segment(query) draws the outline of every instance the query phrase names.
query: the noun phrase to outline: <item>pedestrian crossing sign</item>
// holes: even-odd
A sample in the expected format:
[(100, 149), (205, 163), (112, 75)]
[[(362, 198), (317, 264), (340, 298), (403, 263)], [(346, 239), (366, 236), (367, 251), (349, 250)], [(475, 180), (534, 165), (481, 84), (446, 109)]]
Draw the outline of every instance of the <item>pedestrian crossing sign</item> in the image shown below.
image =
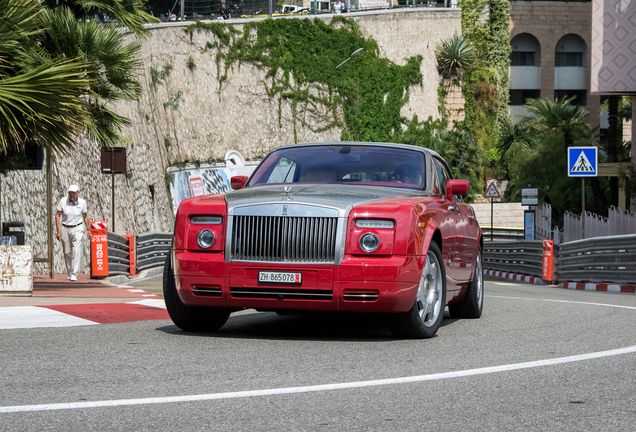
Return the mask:
[(568, 147), (568, 177), (594, 177), (598, 176), (598, 148), (593, 146), (591, 147)]

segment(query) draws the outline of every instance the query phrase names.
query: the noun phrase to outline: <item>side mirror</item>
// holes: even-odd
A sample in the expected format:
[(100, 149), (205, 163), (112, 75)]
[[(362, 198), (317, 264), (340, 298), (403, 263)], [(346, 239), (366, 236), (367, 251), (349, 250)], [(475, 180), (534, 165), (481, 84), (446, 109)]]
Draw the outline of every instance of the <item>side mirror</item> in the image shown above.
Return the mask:
[(447, 184), (446, 191), (447, 196), (446, 197), (448, 201), (453, 201), (453, 195), (466, 195), (469, 190), (469, 180), (451, 179), (453, 180), (448, 180)]
[(248, 180), (248, 176), (233, 176), (230, 181), (231, 189), (234, 190), (238, 190), (244, 187)]

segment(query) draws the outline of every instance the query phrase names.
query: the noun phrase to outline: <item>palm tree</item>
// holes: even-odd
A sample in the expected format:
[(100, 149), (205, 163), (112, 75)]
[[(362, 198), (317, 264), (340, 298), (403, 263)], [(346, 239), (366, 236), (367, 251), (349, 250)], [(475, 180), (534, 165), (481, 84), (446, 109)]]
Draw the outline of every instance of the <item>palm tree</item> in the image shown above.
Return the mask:
[(525, 104), (525, 108), (533, 115), (525, 116), (521, 119), (523, 123), (534, 131), (541, 134), (551, 134), (553, 133), (562, 134), (566, 148), (576, 144), (577, 142), (588, 143), (592, 136), (594, 131), (585, 120), (590, 113), (579, 105), (572, 105), (573, 98), (556, 99), (554, 102), (547, 99), (531, 99)]
[[(556, 200), (562, 200), (563, 196), (577, 196), (580, 192), (575, 191), (579, 186), (577, 182), (567, 177), (566, 160), (567, 148), (576, 145), (587, 146), (592, 145), (592, 139), (595, 131), (585, 120), (589, 113), (581, 105), (571, 105), (573, 98), (565, 98), (552, 101), (545, 99), (531, 99), (524, 106), (533, 115), (525, 116), (521, 120), (543, 143), (536, 155), (536, 166), (527, 172), (537, 173), (546, 167), (555, 171), (554, 173), (547, 172), (543, 174), (544, 180), (549, 178), (553, 179), (545, 183), (552, 186), (552, 193), (551, 197), (553, 208), (558, 209), (554, 204)], [(607, 213), (607, 195), (598, 178), (593, 176), (589, 182), (593, 192), (592, 197), (592, 206), (585, 206), (600, 214)], [(571, 210), (573, 209), (564, 207), (558, 210)]]
[(43, 145), (56, 150), (64, 150), (71, 145), (85, 122), (85, 104), (80, 97), (84, 89), (90, 85), (92, 80), (84, 75), (89, 65), (73, 58), (51, 56), (39, 46), (40, 26), (40, 19), (43, 9), (35, 0), (0, 0), (0, 171), (4, 164), (24, 151), (26, 145), (32, 143)]
[(125, 46), (118, 28), (105, 26), (95, 21), (79, 22), (70, 9), (65, 7), (61, 7), (54, 10), (46, 10), (43, 14), (43, 27), (47, 29), (42, 43), (45, 50), (53, 55), (79, 59), (90, 66), (85, 69), (86, 73), (92, 84), (84, 89), (87, 116), (84, 123), (84, 131), (106, 147), (129, 142), (120, 132), (121, 128), (130, 124), (129, 120), (105, 108), (104, 103), (119, 100), (135, 100), (141, 95), (141, 87), (135, 75), (141, 64), (137, 58), (141, 45), (135, 41)]
[(443, 79), (450, 80), (461, 76), (461, 74), (473, 66), (476, 60), (476, 51), (471, 42), (455, 34), (450, 38), (446, 39), (439, 44), (436, 50), (436, 56), (438, 64), (438, 71)]
[(56, 151), (65, 151), (75, 143), (78, 134), (87, 133), (103, 145), (110, 146), (127, 142), (120, 129), (130, 124), (129, 120), (105, 108), (105, 102), (139, 98), (141, 87), (135, 75), (140, 64), (136, 58), (140, 46), (138, 42), (123, 44), (124, 35), (117, 28), (104, 26), (78, 18), (92, 8), (106, 10), (140, 36), (147, 34), (142, 22), (156, 20), (143, 11), (140, 0), (82, 0), (63, 3), (53, 10), (41, 5), (37, 0), (0, 0), (0, 170), (23, 152), (27, 143), (34, 143)]

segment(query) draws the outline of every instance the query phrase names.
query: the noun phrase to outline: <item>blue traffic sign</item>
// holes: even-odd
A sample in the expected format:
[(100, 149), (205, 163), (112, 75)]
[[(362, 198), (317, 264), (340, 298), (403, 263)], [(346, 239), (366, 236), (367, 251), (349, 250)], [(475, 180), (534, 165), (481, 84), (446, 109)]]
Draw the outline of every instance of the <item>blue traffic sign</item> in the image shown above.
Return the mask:
[(598, 147), (568, 147), (568, 177), (594, 177), (598, 176)]

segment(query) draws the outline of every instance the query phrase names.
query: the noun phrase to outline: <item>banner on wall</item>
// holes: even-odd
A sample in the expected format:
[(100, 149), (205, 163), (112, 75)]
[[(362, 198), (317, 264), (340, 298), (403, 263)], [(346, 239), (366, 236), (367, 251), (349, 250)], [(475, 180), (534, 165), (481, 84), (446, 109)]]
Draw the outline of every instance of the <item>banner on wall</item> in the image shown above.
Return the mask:
[(230, 177), (239, 175), (250, 176), (258, 164), (258, 162), (247, 162), (245, 166), (214, 166), (188, 167), (181, 169), (170, 169), (169, 172), (172, 178), (172, 182), (170, 188), (173, 204), (173, 210), (175, 214), (181, 201), (188, 198), (209, 194), (218, 194), (225, 193), (231, 190), (230, 185)]

